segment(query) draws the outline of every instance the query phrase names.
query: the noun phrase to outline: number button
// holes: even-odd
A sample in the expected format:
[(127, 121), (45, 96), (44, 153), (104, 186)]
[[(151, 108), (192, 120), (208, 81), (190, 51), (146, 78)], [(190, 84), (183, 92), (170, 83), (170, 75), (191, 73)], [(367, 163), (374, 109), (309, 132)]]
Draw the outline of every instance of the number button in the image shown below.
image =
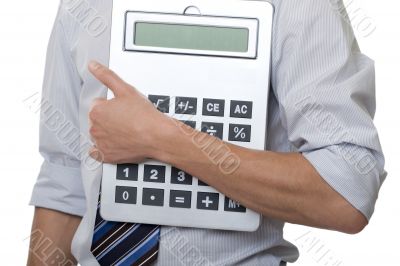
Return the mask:
[(165, 166), (157, 165), (144, 165), (144, 181), (146, 182), (165, 183), (165, 176), (166, 168)]
[(221, 123), (215, 123), (207, 122), (203, 122), (202, 124), (201, 131), (210, 135), (218, 138), (221, 139), (223, 138), (223, 124)]
[(173, 184), (192, 185), (192, 182), (193, 178), (190, 174), (186, 173), (183, 171), (174, 167), (172, 167), (171, 170), (171, 183)]
[(251, 138), (251, 126), (249, 125), (229, 124), (229, 141), (248, 142), (250, 142)]
[(246, 212), (246, 208), (242, 206), (242, 205), (235, 201), (230, 199), (227, 197), (225, 197), (225, 201), (224, 208), (225, 211), (234, 212), (241, 212), (245, 213)]
[(165, 113), (169, 113), (170, 107), (170, 98), (169, 96), (153, 95), (149, 95), (148, 97), (149, 99), (160, 112)]
[(122, 180), (137, 181), (138, 179), (138, 165), (134, 164), (119, 164), (121, 165), (117, 165), (117, 173), (116, 177), (118, 180)]
[(185, 191), (171, 190), (170, 195), (170, 207), (183, 208), (191, 208), (191, 195), (193, 193), (189, 191)]
[(240, 118), (252, 118), (252, 111), (253, 103), (248, 101), (231, 101), (231, 105), (230, 114), (231, 117)]
[(204, 99), (203, 102), (203, 107), (202, 114), (205, 116), (218, 116), (222, 117), (224, 116), (225, 102), (224, 100), (210, 99)]
[(197, 98), (185, 97), (178, 97), (176, 98), (175, 107), (175, 113), (178, 114), (185, 114), (196, 115), (197, 111)]
[(137, 188), (135, 187), (129, 187), (121, 186), (117, 186), (116, 188), (115, 197), (115, 201), (116, 203), (131, 204), (136, 204), (137, 200)]
[(218, 193), (214, 193), (198, 192), (197, 201), (197, 207), (198, 209), (213, 210), (218, 210), (219, 200), (219, 195)]
[(164, 190), (160, 189), (144, 188), (143, 191), (142, 203), (143, 205), (154, 206), (163, 206), (164, 204)]

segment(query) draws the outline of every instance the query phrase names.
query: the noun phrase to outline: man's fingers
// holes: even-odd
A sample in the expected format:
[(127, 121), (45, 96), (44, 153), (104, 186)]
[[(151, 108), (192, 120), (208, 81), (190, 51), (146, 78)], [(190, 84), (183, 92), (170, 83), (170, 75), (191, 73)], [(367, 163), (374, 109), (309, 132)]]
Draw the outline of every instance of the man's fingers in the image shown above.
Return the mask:
[(131, 89), (128, 84), (124, 82), (121, 78), (112, 71), (103, 65), (95, 61), (91, 61), (89, 64), (89, 69), (92, 74), (101, 82), (111, 90), (112, 90), (116, 98), (117, 97), (124, 95), (131, 90)]

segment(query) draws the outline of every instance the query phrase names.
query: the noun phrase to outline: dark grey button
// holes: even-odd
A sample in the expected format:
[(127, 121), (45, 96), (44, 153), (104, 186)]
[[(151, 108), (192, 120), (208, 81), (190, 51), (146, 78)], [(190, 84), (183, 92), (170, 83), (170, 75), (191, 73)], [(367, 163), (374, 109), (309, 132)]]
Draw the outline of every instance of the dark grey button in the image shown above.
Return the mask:
[(213, 210), (218, 210), (219, 200), (219, 195), (220, 194), (216, 193), (198, 192), (197, 199), (197, 207), (198, 209)]
[(159, 111), (165, 113), (169, 113), (170, 107), (170, 98), (169, 96), (155, 95), (149, 95), (148, 97), (149, 99)]
[(166, 168), (165, 166), (157, 165), (144, 165), (144, 175), (143, 180), (146, 182), (165, 183), (165, 176)]
[(231, 117), (242, 118), (252, 118), (252, 109), (253, 103), (248, 101), (231, 101), (231, 105), (230, 114)]
[(178, 114), (188, 114), (195, 115), (197, 112), (197, 98), (187, 97), (178, 97), (176, 98), (175, 107), (175, 113)]
[(241, 212), (245, 213), (246, 212), (246, 208), (241, 205), (237, 202), (228, 198), (229, 197), (225, 197), (225, 201), (224, 208), (225, 211), (234, 212)]
[(225, 104), (225, 100), (211, 99), (204, 99), (203, 102), (203, 107), (202, 114), (205, 116), (219, 116), (223, 117), (224, 115)]
[(171, 183), (173, 184), (192, 185), (192, 182), (193, 178), (190, 174), (186, 173), (183, 171), (174, 167), (172, 167), (171, 170)]
[(170, 192), (170, 207), (185, 208), (191, 208), (191, 198), (192, 192), (188, 191), (184, 191), (172, 190)]
[(137, 200), (137, 188), (135, 187), (117, 186), (115, 192), (115, 202), (117, 203), (132, 204), (136, 204)]
[(124, 180), (137, 181), (138, 179), (138, 165), (134, 164), (119, 164), (121, 165), (117, 165), (117, 171), (116, 178), (119, 180)]
[(154, 206), (163, 206), (164, 204), (164, 190), (160, 189), (144, 188), (143, 191), (142, 203), (143, 205)]
[(208, 184), (200, 180), (198, 180), (198, 185), (201, 186), (210, 186)]
[(183, 123), (195, 129), (196, 125), (196, 122), (194, 121), (180, 121)]
[(201, 127), (201, 131), (215, 137), (222, 139), (223, 137), (223, 124), (221, 123), (215, 123), (207, 122), (203, 122)]
[(249, 142), (250, 142), (251, 138), (251, 127), (250, 125), (230, 124), (229, 127), (229, 141)]

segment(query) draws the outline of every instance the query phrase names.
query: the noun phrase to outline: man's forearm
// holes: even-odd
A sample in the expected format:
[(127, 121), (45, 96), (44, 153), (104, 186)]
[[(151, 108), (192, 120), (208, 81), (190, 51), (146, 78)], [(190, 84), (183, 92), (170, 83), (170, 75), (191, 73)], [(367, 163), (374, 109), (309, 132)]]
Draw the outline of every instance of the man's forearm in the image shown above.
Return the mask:
[[(153, 156), (157, 159), (169, 163), (199, 178), (231, 198), (252, 209), (261, 213), (266, 216), (294, 223), (352, 233), (359, 232), (367, 223), (365, 217), (327, 184), (313, 167), (300, 153), (280, 153), (252, 150), (222, 142), (204, 133), (200, 133), (180, 124), (171, 123), (163, 132), (157, 145), (159, 148)], [(220, 150), (237, 155), (240, 161), (233, 173), (224, 173), (219, 164), (216, 155)]]
[(42, 265), (55, 265), (56, 262), (57, 266), (59, 261), (63, 265), (71, 265), (71, 263), (76, 264), (75, 260), (71, 253), (71, 243), (75, 232), (82, 218), (52, 210), (40, 208), (36, 208), (32, 227), (31, 242), (30, 241), (29, 256), (27, 265), (31, 266)]

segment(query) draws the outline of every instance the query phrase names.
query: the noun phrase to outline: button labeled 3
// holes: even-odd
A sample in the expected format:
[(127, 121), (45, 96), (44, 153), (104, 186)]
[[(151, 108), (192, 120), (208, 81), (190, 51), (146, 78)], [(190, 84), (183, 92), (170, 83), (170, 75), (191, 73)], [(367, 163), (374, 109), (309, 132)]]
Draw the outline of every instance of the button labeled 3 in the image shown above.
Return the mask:
[(172, 167), (171, 170), (171, 183), (174, 184), (192, 185), (192, 183), (193, 177), (189, 174), (188, 174), (181, 170), (174, 167)]

